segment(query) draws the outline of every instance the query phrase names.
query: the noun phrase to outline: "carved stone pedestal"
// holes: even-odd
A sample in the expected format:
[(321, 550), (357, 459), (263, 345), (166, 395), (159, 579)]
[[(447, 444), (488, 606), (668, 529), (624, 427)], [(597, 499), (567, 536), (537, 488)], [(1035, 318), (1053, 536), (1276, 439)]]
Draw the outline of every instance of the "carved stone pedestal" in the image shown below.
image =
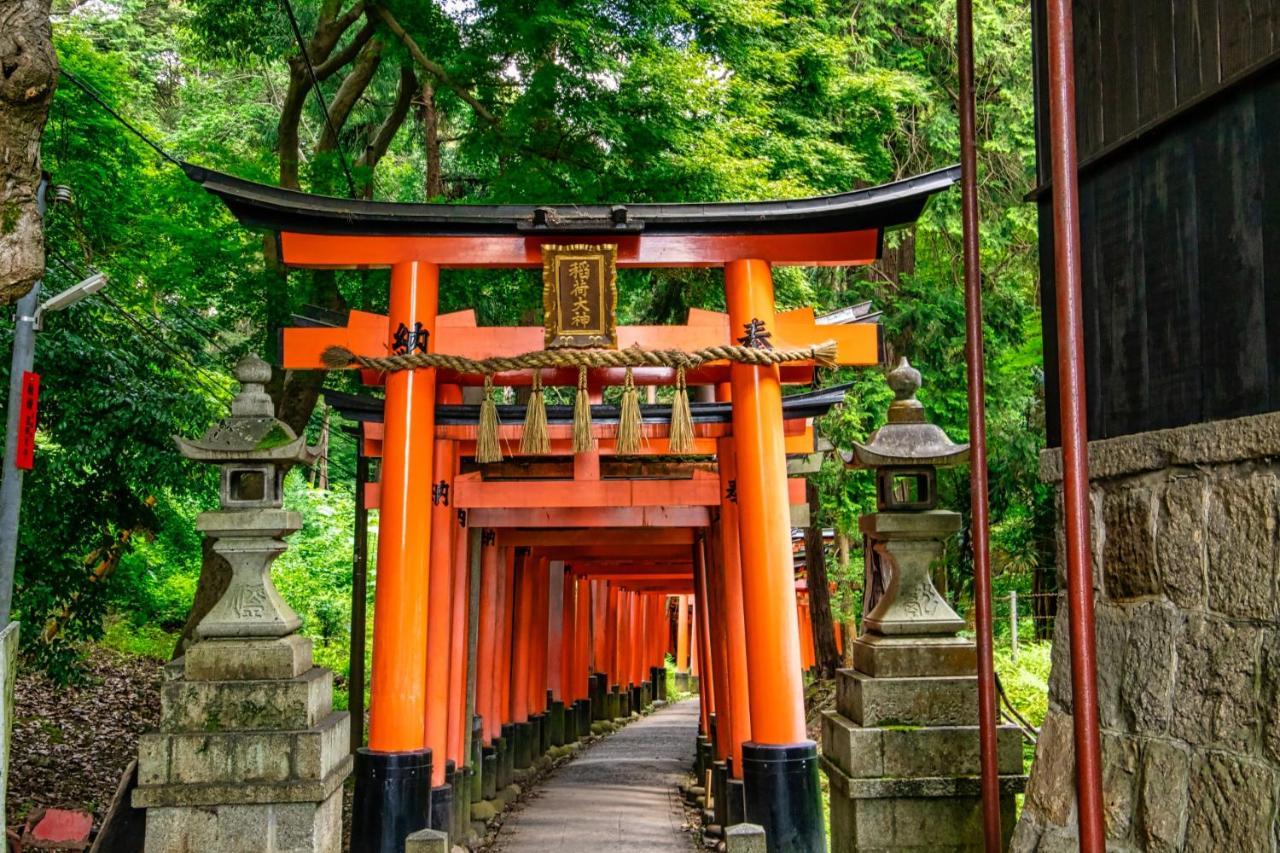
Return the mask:
[(134, 807), (147, 808), (146, 853), (185, 853), (197, 850), (254, 853), (334, 853), (341, 849), (342, 783), (351, 770), (347, 713), (332, 711), (332, 672), (312, 665), (311, 640), (295, 635), (277, 639), (203, 640), (191, 648), (185, 658), (170, 665), (163, 688), (160, 731), (142, 736), (139, 748), (139, 784), (133, 796)]
[[(982, 808), (979, 790), (979, 755), (977, 682), (973, 644), (958, 638), (899, 638), (863, 637), (855, 650), (855, 659), (878, 675), (854, 669), (838, 672), (837, 710), (824, 713), (822, 766), (831, 782), (831, 853), (862, 851), (983, 851)], [(1002, 818), (1005, 846), (1014, 824), (1014, 794), (1023, 789), (1021, 734), (1015, 727), (1000, 727), (998, 744)]]

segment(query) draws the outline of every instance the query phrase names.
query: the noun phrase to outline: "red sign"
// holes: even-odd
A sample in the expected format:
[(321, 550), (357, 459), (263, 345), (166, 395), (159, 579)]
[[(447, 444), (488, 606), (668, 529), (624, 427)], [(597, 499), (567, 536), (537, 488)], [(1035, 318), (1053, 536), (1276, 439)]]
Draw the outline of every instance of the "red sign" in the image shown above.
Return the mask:
[(33, 469), (35, 446), (40, 379), (40, 374), (28, 371), (22, 376), (22, 393), (20, 405), (18, 435), (15, 465), (18, 469), (29, 470)]

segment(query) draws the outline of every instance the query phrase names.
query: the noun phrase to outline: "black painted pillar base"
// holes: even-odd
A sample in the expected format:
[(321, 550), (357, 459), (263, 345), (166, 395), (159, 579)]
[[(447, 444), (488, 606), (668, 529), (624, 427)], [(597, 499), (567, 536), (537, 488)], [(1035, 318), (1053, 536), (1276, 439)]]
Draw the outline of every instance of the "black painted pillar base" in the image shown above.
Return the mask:
[(454, 785), (456, 773), (454, 762), (449, 759), (446, 764), (444, 785), (434, 786), (431, 790), (430, 828), (447, 833), (453, 838), (452, 818), (454, 806)]
[(550, 725), (550, 745), (556, 747), (564, 745), (567, 740), (565, 706), (563, 701), (552, 701), (549, 713)]
[(705, 784), (705, 779), (706, 771), (709, 765), (710, 745), (709, 739), (703, 735), (699, 735), (696, 742), (695, 761), (695, 774), (697, 777), (697, 785), (701, 786)]
[(602, 673), (595, 673), (589, 681), (589, 697), (591, 705), (591, 722), (602, 721), (607, 718), (607, 705), (608, 683), (607, 676)]
[(540, 756), (548, 753), (552, 745), (552, 718), (550, 710), (539, 715), (540, 737), (538, 753)]
[(768, 853), (821, 853), (826, 850), (819, 781), (819, 760), (816, 742), (806, 741), (797, 744), (769, 745), (750, 742), (743, 745), (743, 776), (745, 799), (745, 816), (747, 821), (765, 827)]
[(497, 779), (495, 783), (496, 789), (503, 789), (511, 784), (514, 765), (514, 726), (510, 724), (501, 725), (501, 735), (497, 741), (496, 750), (498, 758), (496, 770)]
[(452, 803), (452, 785), (447, 783), (442, 785), (431, 787), (429, 828), (447, 833), (450, 831)]
[(742, 780), (729, 778), (726, 783), (725, 827), (734, 826), (746, 822), (745, 813), (744, 784)]
[(499, 756), (495, 741), (495, 746), (483, 747), (481, 755), (481, 798), (489, 801), (495, 797), (497, 790)]
[(530, 722), (520, 722), (514, 724), (514, 743), (513, 768), (518, 770), (527, 769), (532, 763), (532, 743), (533, 727)]
[(579, 702), (574, 702), (563, 706), (563, 744), (571, 744), (577, 741), (581, 736), (579, 731), (581, 718)]
[(478, 716), (474, 716), (470, 744), (470, 752), (468, 764), (471, 771), (469, 777), (471, 781), (470, 790), (470, 804), (476, 804), (483, 800), (483, 720)]
[(472, 785), (473, 773), (472, 768), (464, 767), (456, 769), (454, 785), (455, 792), (452, 820), (451, 838), (454, 844), (464, 844), (469, 834), (470, 824), (470, 812), (471, 804), (469, 794)]
[(432, 757), (429, 749), (407, 752), (376, 752), (361, 747), (356, 753), (354, 761), (355, 788), (353, 805), (351, 847), (352, 853), (403, 853), (406, 836), (429, 826)]
[(544, 735), (546, 728), (546, 718), (544, 714), (534, 714), (529, 716), (529, 723), (531, 727), (530, 742), (530, 752), (531, 762), (536, 761), (544, 752), (543, 745)]
[(727, 826), (727, 785), (728, 773), (726, 763), (722, 761), (713, 761), (711, 769), (712, 786), (711, 791), (714, 816), (713, 822), (722, 827)]
[(504, 788), (510, 786), (514, 779), (516, 744), (515, 724), (509, 724), (502, 727), (505, 743), (505, 751), (499, 774), (499, 788)]

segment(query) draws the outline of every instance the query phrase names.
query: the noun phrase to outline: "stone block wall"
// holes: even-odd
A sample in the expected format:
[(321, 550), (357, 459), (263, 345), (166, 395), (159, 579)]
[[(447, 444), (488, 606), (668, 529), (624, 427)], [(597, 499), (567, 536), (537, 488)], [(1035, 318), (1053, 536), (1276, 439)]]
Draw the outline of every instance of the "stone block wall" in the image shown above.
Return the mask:
[[(1280, 412), (1094, 442), (1090, 447), (1092, 557), (1097, 624), (1099, 708), (1103, 733), (1104, 805), (1109, 849), (1120, 851), (1232, 851), (1236, 853), (1280, 853)], [(1077, 850), (1067, 601), (1060, 599), (1055, 631), (1049, 705), (1012, 850), (1045, 852)], [(1051, 450), (1042, 457), (1042, 478), (1061, 484), (1061, 453)], [(1066, 567), (1059, 500), (1059, 585)]]

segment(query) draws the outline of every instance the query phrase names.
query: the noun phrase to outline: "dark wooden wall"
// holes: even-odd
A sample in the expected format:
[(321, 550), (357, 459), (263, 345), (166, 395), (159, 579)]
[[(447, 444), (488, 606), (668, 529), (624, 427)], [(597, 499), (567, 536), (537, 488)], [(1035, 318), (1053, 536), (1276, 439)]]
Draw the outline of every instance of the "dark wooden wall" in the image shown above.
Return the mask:
[[(1280, 63), (1280, 0), (1077, 0), (1075, 45), (1089, 435), (1096, 439), (1280, 409)], [(1041, 186), (1039, 198), (1048, 431), (1051, 446), (1059, 444), (1056, 321), (1045, 94), (1043, 14), (1036, 14), (1036, 40)], [(1037, 13), (1045, 0), (1033, 0)]]

